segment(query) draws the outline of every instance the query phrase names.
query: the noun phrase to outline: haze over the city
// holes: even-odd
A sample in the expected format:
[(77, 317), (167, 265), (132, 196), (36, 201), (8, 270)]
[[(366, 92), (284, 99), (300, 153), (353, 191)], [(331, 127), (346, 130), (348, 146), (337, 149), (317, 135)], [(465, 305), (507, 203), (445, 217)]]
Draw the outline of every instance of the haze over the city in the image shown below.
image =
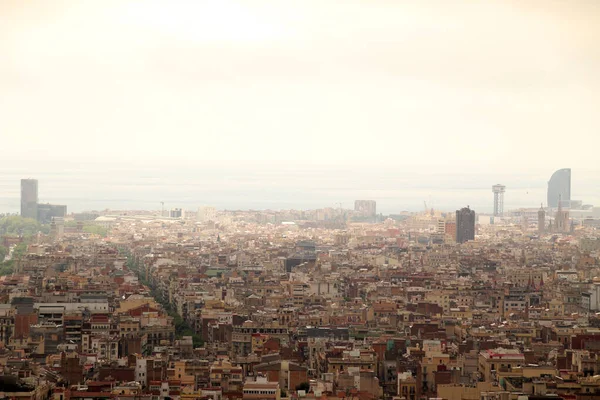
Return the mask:
[(491, 184), (507, 184), (506, 206), (535, 206), (545, 201), (546, 183), (554, 169), (573, 168), (573, 198), (599, 205), (597, 158), (600, 96), (600, 49), (600, 3), (593, 1), (430, 1), (408, 2), (372, 1), (235, 2), (226, 0), (189, 2), (140, 1), (5, 1), (0, 3), (0, 134), (3, 151), (0, 212), (18, 209), (18, 178), (35, 175), (45, 188), (40, 198), (69, 204), (71, 211), (94, 208), (158, 207), (159, 200), (182, 206), (208, 203), (225, 208), (269, 208), (334, 206), (358, 198), (376, 198), (383, 213), (418, 208), (424, 200), (448, 209), (467, 204), (490, 211)]
[(0, 400), (600, 400), (600, 83), (600, 0), (0, 0)]
[[(428, 168), (384, 167), (377, 165), (337, 165), (283, 164), (274, 169), (269, 163), (247, 165), (224, 163), (155, 163), (151, 164), (113, 163), (85, 163), (54, 161), (48, 169), (45, 163), (32, 163), (26, 168), (13, 166), (5, 162), (0, 162), (3, 172), (0, 182), (0, 211), (16, 213), (19, 209), (19, 178), (34, 177), (40, 181), (39, 197), (41, 202), (68, 204), (70, 211), (114, 209), (139, 209), (159, 210), (163, 200), (166, 206), (194, 209), (201, 205), (211, 205), (221, 209), (312, 209), (326, 207), (352, 208), (354, 200), (360, 198), (377, 198), (378, 210), (384, 214), (397, 213), (404, 210), (422, 212), (425, 200), (432, 207), (445, 211), (468, 205), (481, 212), (492, 212), (491, 184), (501, 182), (506, 185), (505, 210), (523, 207), (539, 207), (540, 203), (546, 203), (547, 182), (552, 171), (536, 167), (523, 171), (497, 172), (483, 164), (471, 171), (457, 167), (436, 170), (433, 174)], [(598, 175), (598, 170), (577, 170), (573, 171), (572, 189), (573, 198), (591, 204), (600, 204), (600, 191), (598, 186), (590, 185)]]

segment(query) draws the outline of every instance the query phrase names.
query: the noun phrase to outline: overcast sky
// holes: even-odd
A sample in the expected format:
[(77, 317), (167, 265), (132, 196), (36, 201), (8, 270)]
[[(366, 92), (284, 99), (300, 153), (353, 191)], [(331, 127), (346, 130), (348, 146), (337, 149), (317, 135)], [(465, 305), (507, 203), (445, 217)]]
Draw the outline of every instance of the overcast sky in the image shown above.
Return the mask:
[(106, 0), (41, 1), (5, 0), (0, 1), (0, 142), (4, 156), (14, 160), (67, 157), (93, 161), (132, 160), (139, 162), (186, 160), (211, 160), (230, 163), (235, 160), (286, 160), (319, 163), (432, 164), (437, 168), (454, 163), (482, 163), (499, 168), (503, 159), (512, 169), (547, 166), (549, 172), (560, 167), (596, 168), (600, 137), (600, 0), (401, 1), (397, 0), (150, 1)]

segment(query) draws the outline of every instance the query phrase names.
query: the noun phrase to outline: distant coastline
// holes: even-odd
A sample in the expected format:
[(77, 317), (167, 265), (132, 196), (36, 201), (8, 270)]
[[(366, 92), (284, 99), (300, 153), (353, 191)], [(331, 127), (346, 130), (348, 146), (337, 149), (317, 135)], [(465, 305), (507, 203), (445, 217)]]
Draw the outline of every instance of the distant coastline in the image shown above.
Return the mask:
[[(70, 166), (57, 164), (30, 167), (18, 165), (2, 169), (0, 176), (0, 213), (19, 212), (20, 178), (33, 177), (39, 179), (39, 201), (67, 205), (69, 212), (109, 209), (159, 209), (162, 200), (168, 208), (178, 207), (193, 210), (202, 205), (211, 205), (220, 209), (310, 209), (332, 207), (352, 208), (354, 199), (368, 198), (377, 200), (378, 211), (385, 214), (422, 210), (425, 202), (432, 208), (448, 211), (467, 205), (479, 212), (486, 213), (492, 210), (491, 184), (499, 183), (506, 184), (505, 210), (526, 207), (538, 207), (546, 198), (546, 181), (538, 171), (530, 177), (518, 176), (511, 181), (500, 176), (472, 171), (467, 175), (451, 171), (440, 173), (415, 172), (405, 169), (374, 169), (350, 166), (329, 168), (284, 166), (277, 170), (260, 167), (241, 168), (224, 166), (208, 168), (204, 165), (192, 166), (144, 166), (111, 165), (105, 168), (100, 164)], [(574, 169), (573, 198), (600, 206), (600, 186), (594, 176), (600, 176), (600, 171), (587, 171), (588, 177)]]

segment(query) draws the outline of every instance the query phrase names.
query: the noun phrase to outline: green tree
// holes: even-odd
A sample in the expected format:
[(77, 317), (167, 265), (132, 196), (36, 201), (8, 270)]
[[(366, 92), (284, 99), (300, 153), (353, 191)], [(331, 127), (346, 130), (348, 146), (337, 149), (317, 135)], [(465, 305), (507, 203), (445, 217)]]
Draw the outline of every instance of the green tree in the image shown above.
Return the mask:
[(4, 259), (8, 253), (8, 249), (6, 247), (2, 246), (0, 246), (0, 262), (1, 264), (4, 260)]
[(194, 348), (201, 347), (202, 347), (204, 343), (200, 335), (194, 333), (192, 336), (193, 344)]
[(27, 244), (23, 243), (18, 243), (13, 250), (13, 258), (19, 258), (23, 256), (27, 253), (27, 248), (28, 250)]
[(107, 235), (107, 229), (101, 226), (97, 225), (86, 225), (82, 228), (84, 232), (94, 234), (99, 236), (104, 237)]
[(185, 336), (191, 336), (192, 338), (194, 348), (201, 347), (204, 343), (200, 335), (196, 334), (188, 322), (183, 319), (176, 311), (168, 301), (164, 300), (160, 295), (154, 284), (145, 280), (141, 272), (137, 263), (131, 254), (127, 254), (127, 260), (126, 265), (129, 270), (136, 271), (140, 282), (150, 288), (151, 295), (164, 309), (173, 319), (172, 323), (175, 328), (175, 336), (179, 339)]
[(0, 276), (9, 275), (13, 273), (14, 271), (14, 264), (12, 260), (10, 261), (8, 261), (0, 263)]
[(0, 235), (6, 235), (30, 237), (40, 232), (45, 233), (49, 233), (49, 227), (45, 225), (42, 225), (34, 219), (25, 218), (18, 216), (7, 216), (0, 219)]

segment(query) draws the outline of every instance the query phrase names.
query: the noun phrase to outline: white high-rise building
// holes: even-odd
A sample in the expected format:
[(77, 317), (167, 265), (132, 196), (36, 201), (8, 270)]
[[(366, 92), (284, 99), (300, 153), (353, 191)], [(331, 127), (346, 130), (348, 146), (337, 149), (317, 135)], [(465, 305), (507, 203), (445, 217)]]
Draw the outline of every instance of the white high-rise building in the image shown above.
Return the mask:
[(198, 208), (197, 217), (197, 221), (200, 222), (216, 221), (216, 216), (217, 212), (215, 207), (207, 206), (203, 206)]
[(372, 200), (355, 200), (355, 206), (354, 210), (362, 216), (371, 217), (375, 217), (376, 215), (376, 201)]

